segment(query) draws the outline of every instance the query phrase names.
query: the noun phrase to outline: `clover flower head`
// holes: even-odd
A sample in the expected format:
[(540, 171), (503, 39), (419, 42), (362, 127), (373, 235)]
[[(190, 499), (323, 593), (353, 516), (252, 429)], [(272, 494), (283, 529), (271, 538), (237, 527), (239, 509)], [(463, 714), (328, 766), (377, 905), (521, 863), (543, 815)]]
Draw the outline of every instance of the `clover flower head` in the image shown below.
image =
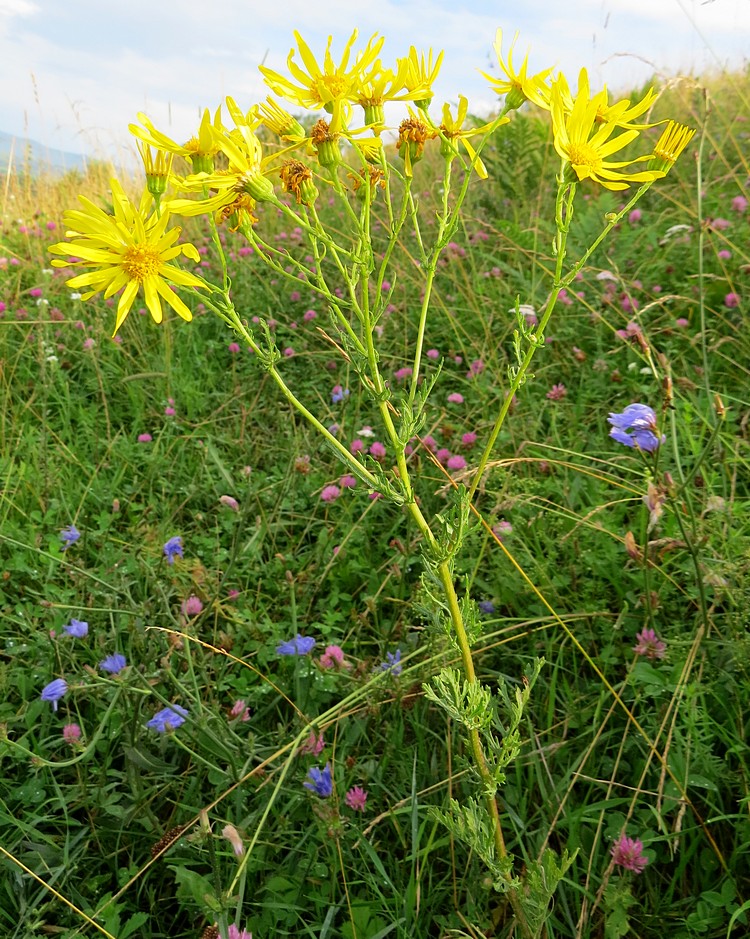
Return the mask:
[(647, 858), (643, 855), (643, 843), (638, 839), (632, 839), (623, 834), (615, 842), (611, 849), (611, 853), (615, 864), (632, 871), (637, 874), (641, 873), (649, 862)]
[(74, 638), (84, 638), (87, 636), (89, 627), (87, 622), (72, 618), (69, 624), (65, 625), (63, 628), (67, 634)]
[(41, 700), (51, 702), (54, 711), (57, 711), (59, 701), (66, 693), (68, 689), (68, 685), (64, 679), (55, 679), (44, 687), (40, 696)]
[(233, 720), (237, 719), (243, 722), (250, 721), (250, 713), (245, 701), (241, 699), (235, 700), (235, 702), (229, 712), (229, 718)]
[(309, 780), (303, 783), (304, 787), (308, 789), (324, 799), (330, 797), (333, 791), (333, 783), (330, 763), (327, 763), (322, 770), (316, 767), (310, 768), (307, 775)]
[(658, 637), (653, 629), (649, 628), (643, 628), (636, 636), (637, 644), (633, 647), (633, 651), (638, 655), (642, 655), (649, 659), (660, 659), (664, 658), (666, 647), (666, 643)]
[(298, 633), (293, 639), (279, 644), (276, 648), (277, 655), (292, 655), (301, 656), (309, 654), (315, 646), (317, 642), (311, 637), (303, 637)]
[(325, 745), (324, 738), (322, 733), (318, 734), (315, 730), (311, 730), (307, 738), (299, 747), (299, 753), (312, 755), (317, 757), (322, 751)]
[(337, 645), (328, 645), (319, 660), (320, 666), (325, 669), (340, 668), (351, 668), (350, 663), (346, 662), (343, 649)]
[(107, 657), (99, 663), (99, 668), (103, 671), (113, 674), (117, 674), (125, 668), (127, 663), (125, 656), (119, 653), (115, 653)]
[(231, 924), (228, 929), (228, 939), (252, 939), (252, 933), (244, 929), (241, 930), (236, 924)]
[(152, 719), (148, 721), (146, 726), (160, 733), (164, 733), (176, 729), (184, 723), (188, 715), (188, 711), (176, 703), (157, 712)]
[(321, 500), (325, 502), (333, 502), (341, 495), (341, 491), (339, 487), (334, 484), (332, 484), (323, 488), (320, 495)]
[(74, 746), (79, 743), (82, 734), (80, 726), (74, 723), (64, 725), (62, 732), (62, 736), (65, 743)]
[(348, 807), (356, 811), (363, 812), (365, 808), (368, 796), (367, 791), (358, 786), (354, 786), (345, 793), (345, 801)]

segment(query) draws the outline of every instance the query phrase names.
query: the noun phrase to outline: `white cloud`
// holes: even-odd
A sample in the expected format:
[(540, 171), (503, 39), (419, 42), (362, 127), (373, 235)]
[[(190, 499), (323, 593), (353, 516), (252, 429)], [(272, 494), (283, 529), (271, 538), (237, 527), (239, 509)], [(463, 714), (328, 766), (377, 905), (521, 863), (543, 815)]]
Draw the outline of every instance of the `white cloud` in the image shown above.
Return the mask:
[(31, 16), (39, 12), (39, 8), (36, 3), (31, 2), (31, 0), (0, 0), (0, 17)]

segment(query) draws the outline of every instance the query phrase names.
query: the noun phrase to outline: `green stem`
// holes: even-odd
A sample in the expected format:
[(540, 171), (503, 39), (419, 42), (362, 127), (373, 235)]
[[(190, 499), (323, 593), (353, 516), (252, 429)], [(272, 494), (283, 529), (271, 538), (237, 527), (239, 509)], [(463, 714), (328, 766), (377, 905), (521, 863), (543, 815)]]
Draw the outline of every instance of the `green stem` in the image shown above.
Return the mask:
[[(378, 487), (376, 477), (353, 456), (343, 445), (293, 393), (289, 388), (275, 366), (271, 363), (268, 367), (268, 372), (286, 399), (321, 435), (337, 454), (342, 461), (361, 479), (377, 491)], [(228, 319), (233, 327), (254, 352), (257, 356), (262, 357), (262, 351), (240, 318), (228, 297), (226, 297)]]

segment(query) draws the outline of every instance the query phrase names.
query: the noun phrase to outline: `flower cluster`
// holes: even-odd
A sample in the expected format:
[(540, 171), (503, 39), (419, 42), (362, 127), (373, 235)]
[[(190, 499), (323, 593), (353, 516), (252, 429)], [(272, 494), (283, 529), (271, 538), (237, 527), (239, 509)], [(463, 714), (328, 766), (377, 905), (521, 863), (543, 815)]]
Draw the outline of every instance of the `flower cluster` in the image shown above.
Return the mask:
[[(626, 189), (632, 182), (649, 183), (667, 174), (691, 139), (694, 131), (670, 121), (657, 144), (645, 154), (620, 161), (611, 159), (653, 124), (641, 122), (657, 98), (651, 89), (639, 100), (611, 100), (606, 88), (592, 93), (586, 69), (581, 70), (574, 95), (564, 74), (554, 75), (551, 66), (529, 75), (528, 53), (518, 68), (513, 64), (514, 41), (505, 59), (502, 50), (502, 31), (498, 29), (494, 47), (501, 76), (485, 75), (493, 91), (505, 98), (500, 114), (481, 126), (471, 120), (468, 100), (460, 94), (455, 114), (447, 102), (435, 118), (429, 112), (444, 54), (412, 48), (389, 63), (382, 55), (384, 39), (376, 34), (358, 48), (355, 29), (336, 62), (330, 36), (321, 60), (296, 31), (296, 46), (288, 55), (286, 72), (260, 65), (266, 86), (292, 106), (319, 112), (321, 116), (308, 131), (271, 96), (245, 110), (230, 96), (224, 101), (232, 126), (226, 123), (221, 105), (212, 113), (206, 108), (194, 137), (181, 144), (158, 129), (144, 113), (130, 126), (143, 160), (145, 187), (139, 204), (132, 203), (117, 180), (112, 180), (112, 214), (81, 196), (81, 208), (65, 214), (67, 241), (50, 246), (55, 266), (82, 269), (66, 283), (74, 289), (83, 288), (82, 300), (103, 292), (105, 300), (119, 293), (115, 331), (122, 325), (140, 292), (155, 322), (162, 322), (164, 302), (187, 321), (193, 313), (173, 288), (207, 289), (201, 277), (172, 264), (181, 256), (200, 264), (197, 248), (189, 243), (179, 244), (180, 227), (170, 227), (170, 217), (214, 214), (217, 221), (241, 232), (251, 241), (257, 203), (268, 202), (280, 207), (277, 186), (305, 207), (316, 203), (321, 187), (315, 182), (348, 161), (353, 195), (369, 188), (372, 198), (384, 183), (384, 107), (392, 101), (407, 105), (408, 113), (399, 126), (396, 149), (408, 178), (433, 139), (447, 163), (460, 158), (483, 179), (488, 173), (479, 156), (485, 138), (509, 120), (507, 113), (527, 103), (550, 112), (555, 146), (569, 182), (590, 180), (612, 190)], [(268, 131), (279, 139), (282, 149), (265, 153), (261, 138)], [(172, 168), (176, 157), (187, 162), (189, 171), (182, 176)]]

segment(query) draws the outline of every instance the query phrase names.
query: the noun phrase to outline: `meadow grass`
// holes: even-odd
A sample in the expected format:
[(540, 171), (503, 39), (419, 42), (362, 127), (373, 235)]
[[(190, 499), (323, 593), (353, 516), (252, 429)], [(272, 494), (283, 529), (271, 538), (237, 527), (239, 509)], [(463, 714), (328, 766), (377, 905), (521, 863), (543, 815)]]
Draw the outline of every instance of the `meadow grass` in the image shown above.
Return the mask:
[[(473, 790), (473, 771), (449, 718), (424, 696), (423, 685), (456, 655), (431, 627), (416, 526), (342, 479), (342, 467), (280, 395), (252, 355), (195, 299), (193, 323), (131, 314), (114, 341), (112, 302), (80, 303), (51, 268), (47, 251), (78, 191), (107, 203), (107, 173), (97, 165), (88, 179), (7, 177), (3, 197), (0, 344), (2, 368), (0, 542), (3, 629), (0, 935), (28, 939), (103, 934), (121, 938), (198, 937), (223, 913), (260, 936), (411, 937), (507, 935), (512, 912), (478, 860), (429, 811)], [(748, 574), (747, 467), (749, 257), (747, 75), (673, 83), (656, 109), (701, 129), (689, 152), (616, 230), (564, 297), (483, 478), (477, 500), (483, 523), (471, 530), (455, 572), (482, 610), (482, 633), (472, 652), (483, 682), (514, 688), (536, 656), (546, 660), (524, 715), (522, 749), (501, 792), (507, 846), (529, 864), (546, 846), (578, 852), (549, 909), (547, 937), (721, 937), (746, 935), (750, 883), (748, 797)], [(490, 174), (468, 203), (464, 226), (441, 263), (427, 345), (444, 363), (416, 453), (424, 510), (440, 512), (464, 470), (448, 471), (435, 454), (441, 449), (475, 463), (508, 379), (516, 298), (538, 309), (549, 289), (556, 161), (545, 122), (522, 115), (482, 153)], [(330, 337), (322, 303), (269, 273), (236, 234), (225, 234), (236, 302), (244, 317), (271, 317), (286, 380), (345, 442), (376, 443), (379, 417)], [(607, 415), (637, 400), (652, 405), (667, 437), (658, 458), (674, 485), (655, 493), (643, 458), (608, 438)], [(421, 289), (405, 243), (382, 339), (382, 369), (396, 387), (415, 337), (413, 307)], [(619, 194), (583, 187), (568, 248), (575, 258), (620, 203)], [(616, 865), (610, 849), (623, 832), (642, 841), (648, 865), (637, 875)], [(167, 734), (148, 726), (158, 712), (175, 705), (188, 713), (186, 722)], [(204, 271), (217, 275), (207, 229), (190, 224)], [(330, 763), (333, 792), (325, 798), (303, 784)], [(291, 252), (307, 250), (270, 215), (262, 221)], [(278, 654), (298, 634), (317, 643), (308, 655)], [(438, 204), (437, 174), (424, 165), (424, 204)], [(634, 652), (643, 629), (653, 629), (666, 648)], [(69, 687), (54, 708), (41, 689), (62, 676)], [(115, 674), (99, 665), (117, 652), (128, 664)], [(72, 619), (89, 623), (85, 638), (67, 634)], [(168, 557), (163, 545), (181, 537), (182, 556)]]

